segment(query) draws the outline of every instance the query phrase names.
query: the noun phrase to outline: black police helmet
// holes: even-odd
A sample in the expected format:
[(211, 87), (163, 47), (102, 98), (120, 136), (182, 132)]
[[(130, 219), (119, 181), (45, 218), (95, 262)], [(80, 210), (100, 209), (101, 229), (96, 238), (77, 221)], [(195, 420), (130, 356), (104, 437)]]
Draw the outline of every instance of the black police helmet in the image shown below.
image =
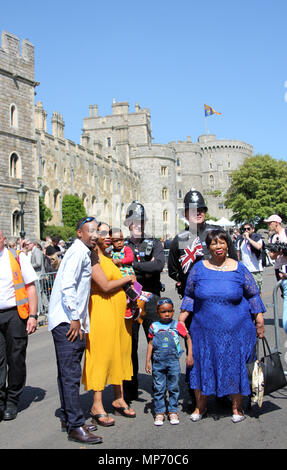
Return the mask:
[(191, 188), (191, 189), (185, 196), (184, 201), (184, 205), (185, 209), (189, 209), (190, 207), (196, 209), (205, 209), (206, 212), (208, 209), (206, 205), (203, 197), (201, 193), (195, 189)]
[(134, 200), (128, 207), (127, 209), (126, 216), (124, 223), (125, 226), (129, 226), (134, 220), (142, 220), (140, 221), (144, 222), (147, 220), (145, 212), (144, 206), (136, 200)]

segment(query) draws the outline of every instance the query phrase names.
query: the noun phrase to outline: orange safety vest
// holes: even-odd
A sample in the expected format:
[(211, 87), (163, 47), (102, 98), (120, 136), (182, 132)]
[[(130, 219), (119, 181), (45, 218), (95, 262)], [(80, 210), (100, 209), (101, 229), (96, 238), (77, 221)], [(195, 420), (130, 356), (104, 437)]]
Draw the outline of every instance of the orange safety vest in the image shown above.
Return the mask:
[(10, 263), (12, 272), (13, 281), (15, 292), (17, 310), (20, 318), (24, 319), (28, 318), (29, 314), (29, 303), (27, 294), (21, 271), (20, 265), (18, 259), (19, 251), (17, 251), (17, 260), (10, 250), (8, 250), (9, 254)]

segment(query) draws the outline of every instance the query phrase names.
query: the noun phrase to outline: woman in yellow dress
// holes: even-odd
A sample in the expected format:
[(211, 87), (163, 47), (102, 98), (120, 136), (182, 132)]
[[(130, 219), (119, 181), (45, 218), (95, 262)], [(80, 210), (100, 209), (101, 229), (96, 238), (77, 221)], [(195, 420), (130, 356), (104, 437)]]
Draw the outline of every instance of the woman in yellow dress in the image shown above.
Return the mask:
[(105, 411), (102, 400), (102, 392), (107, 384), (114, 384), (114, 398), (112, 404), (115, 414), (119, 414), (133, 419), (136, 415), (134, 410), (128, 406), (123, 397), (123, 380), (131, 380), (133, 373), (131, 354), (132, 338), (131, 340), (132, 320), (125, 320), (126, 302), (126, 295), (122, 288), (125, 284), (135, 282), (136, 278), (132, 276), (122, 277), (122, 274), (109, 257), (105, 256), (105, 250), (110, 246), (111, 240), (109, 233), (109, 225), (99, 222), (97, 247), (92, 253), (91, 259), (92, 263), (92, 282), (89, 308), (90, 322), (90, 331), (86, 338), (86, 347), (82, 381), (86, 390), (94, 390), (94, 401), (91, 410), (91, 416), (96, 423), (103, 426), (112, 426), (115, 422)]

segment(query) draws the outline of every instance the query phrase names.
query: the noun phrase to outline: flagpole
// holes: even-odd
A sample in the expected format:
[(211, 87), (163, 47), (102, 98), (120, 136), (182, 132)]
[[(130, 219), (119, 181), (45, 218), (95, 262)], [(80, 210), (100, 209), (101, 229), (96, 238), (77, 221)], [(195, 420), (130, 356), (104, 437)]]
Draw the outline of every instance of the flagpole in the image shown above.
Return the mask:
[(207, 119), (205, 115), (205, 135), (207, 135)]

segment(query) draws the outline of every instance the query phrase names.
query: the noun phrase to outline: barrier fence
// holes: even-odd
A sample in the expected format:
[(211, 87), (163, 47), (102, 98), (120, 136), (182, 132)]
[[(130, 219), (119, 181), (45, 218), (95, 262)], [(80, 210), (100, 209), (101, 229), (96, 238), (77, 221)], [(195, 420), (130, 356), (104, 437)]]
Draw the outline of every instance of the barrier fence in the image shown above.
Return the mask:
[(47, 320), (49, 302), (55, 278), (57, 273), (55, 272), (41, 274), (38, 279), (35, 283), (37, 291), (38, 297), (38, 312), (39, 316), (44, 316), (44, 319), (40, 319), (40, 323), (45, 323)]

